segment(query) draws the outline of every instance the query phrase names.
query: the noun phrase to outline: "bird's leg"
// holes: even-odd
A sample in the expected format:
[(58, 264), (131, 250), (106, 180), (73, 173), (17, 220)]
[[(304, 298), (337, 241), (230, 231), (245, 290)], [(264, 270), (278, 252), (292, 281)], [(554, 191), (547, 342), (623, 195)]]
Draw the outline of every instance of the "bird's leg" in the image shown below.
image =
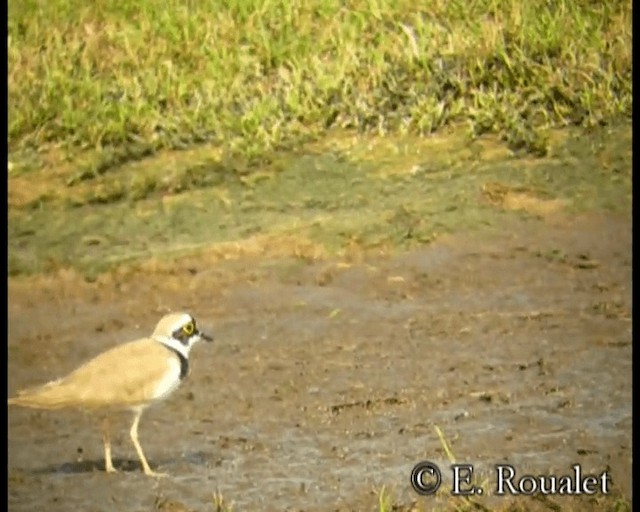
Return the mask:
[(142, 408), (136, 411), (133, 423), (130, 432), (131, 439), (134, 445), (142, 465), (144, 473), (149, 476), (160, 477), (167, 476), (167, 475), (159, 473), (154, 472), (150, 467), (146, 458), (144, 454), (141, 446), (138, 439), (138, 427), (140, 418), (142, 414)]
[(112, 463), (111, 450), (110, 438), (109, 431), (109, 417), (104, 417), (102, 424), (102, 431), (104, 447), (105, 455), (105, 471), (108, 473), (113, 473), (117, 472)]

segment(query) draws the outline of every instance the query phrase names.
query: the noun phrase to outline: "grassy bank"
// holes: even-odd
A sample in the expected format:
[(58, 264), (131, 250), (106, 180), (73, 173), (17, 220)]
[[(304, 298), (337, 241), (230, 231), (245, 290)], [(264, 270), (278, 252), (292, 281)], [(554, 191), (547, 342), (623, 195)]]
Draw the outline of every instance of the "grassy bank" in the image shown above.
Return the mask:
[[(474, 2), (386, 0), (321, 1), (243, 0), (108, 2), (9, 0), (9, 273), (24, 274), (71, 266), (93, 273), (113, 264), (151, 256), (181, 253), (212, 244), (270, 236), (302, 238), (330, 253), (353, 247), (405, 247), (434, 240), (440, 233), (499, 223), (504, 210), (544, 216), (550, 212), (601, 209), (628, 212), (631, 194), (631, 3), (625, 2), (478, 0)], [(513, 158), (513, 149), (547, 158)]]
[(614, 2), (483, 0), (471, 1), (352, 0), (345, 6), (336, 0), (237, 0), (233, 1), (131, 0), (90, 4), (76, 0), (9, 0), (9, 148), (14, 160), (34, 149), (61, 148), (68, 159), (84, 149), (97, 149), (106, 155), (92, 170), (95, 175), (129, 160), (140, 159), (160, 149), (176, 149), (204, 142), (218, 146), (224, 155), (241, 156), (248, 165), (265, 160), (275, 149), (290, 148), (338, 127), (368, 132), (428, 134), (450, 123), (466, 123), (472, 135), (493, 131), (514, 147), (537, 153), (547, 151), (547, 131), (554, 126), (600, 124), (631, 115), (631, 2)]

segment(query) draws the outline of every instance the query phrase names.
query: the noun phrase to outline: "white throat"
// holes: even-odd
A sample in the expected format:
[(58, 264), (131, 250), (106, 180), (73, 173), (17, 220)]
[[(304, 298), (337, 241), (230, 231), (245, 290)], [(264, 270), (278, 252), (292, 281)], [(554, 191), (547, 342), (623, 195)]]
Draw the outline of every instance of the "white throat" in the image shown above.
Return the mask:
[(161, 336), (154, 336), (153, 339), (174, 350), (188, 359), (190, 351), (192, 346), (196, 340), (192, 338), (189, 339), (186, 345), (181, 342), (173, 337)]

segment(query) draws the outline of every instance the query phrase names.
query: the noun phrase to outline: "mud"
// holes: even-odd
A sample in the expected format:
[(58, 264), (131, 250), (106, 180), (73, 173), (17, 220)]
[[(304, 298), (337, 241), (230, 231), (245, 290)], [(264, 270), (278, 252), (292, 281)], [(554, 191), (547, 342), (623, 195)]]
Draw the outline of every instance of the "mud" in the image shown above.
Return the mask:
[[(157, 481), (143, 476), (128, 434), (130, 416), (117, 418), (113, 451), (118, 474), (103, 474), (102, 446), (97, 421), (79, 412), (39, 412), (11, 408), (8, 425), (9, 510), (216, 510), (214, 492), (235, 510), (377, 510), (382, 487), (398, 506), (428, 510), (435, 504), (460, 505), (460, 499), (418, 497), (409, 484), (411, 468), (426, 458), (446, 468), (451, 464), (434, 426), (440, 428), (455, 460), (475, 464), (482, 481), (495, 463), (510, 462), (521, 473), (564, 474), (577, 462), (589, 473), (610, 472), (615, 492), (631, 499), (631, 226), (628, 217), (595, 215), (547, 222), (523, 219), (506, 221), (500, 230), (446, 237), (410, 253), (340, 261), (244, 258), (211, 264), (204, 255), (177, 261), (172, 266), (115, 272), (88, 283), (72, 273), (9, 280), (9, 392), (64, 374), (94, 354), (121, 341), (148, 334), (166, 310), (187, 309), (216, 335), (216, 343), (194, 347), (190, 380), (167, 401), (144, 413), (139, 437), (152, 466), (172, 476)], [(485, 496), (478, 502), (499, 507), (504, 498)], [(577, 509), (598, 509), (594, 499), (584, 499)]]

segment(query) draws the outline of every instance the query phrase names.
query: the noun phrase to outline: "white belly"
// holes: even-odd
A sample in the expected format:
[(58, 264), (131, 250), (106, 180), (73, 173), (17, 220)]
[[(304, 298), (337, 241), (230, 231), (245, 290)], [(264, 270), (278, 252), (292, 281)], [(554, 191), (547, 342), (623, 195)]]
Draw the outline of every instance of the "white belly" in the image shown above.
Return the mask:
[(171, 358), (169, 362), (169, 368), (162, 380), (159, 381), (156, 386), (154, 391), (154, 399), (161, 399), (166, 397), (178, 388), (180, 384), (180, 376), (181, 366), (179, 360), (176, 358)]

